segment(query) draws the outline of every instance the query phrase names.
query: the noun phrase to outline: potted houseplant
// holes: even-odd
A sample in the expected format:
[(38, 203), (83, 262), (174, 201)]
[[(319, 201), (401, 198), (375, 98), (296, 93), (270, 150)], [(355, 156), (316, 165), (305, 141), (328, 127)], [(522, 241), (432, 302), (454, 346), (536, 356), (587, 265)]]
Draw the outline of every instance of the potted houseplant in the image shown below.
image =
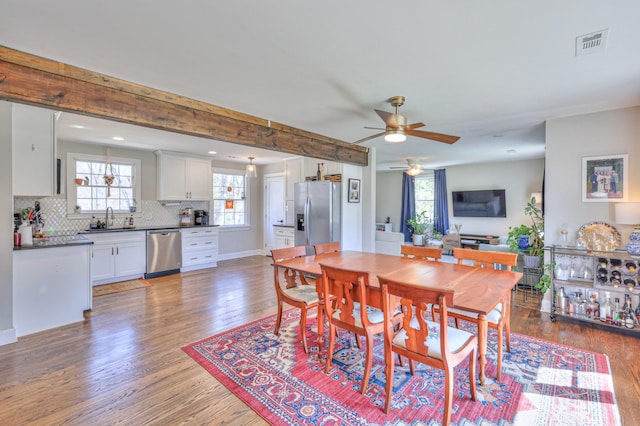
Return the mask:
[(536, 206), (536, 200), (534, 196), (526, 204), (524, 212), (531, 220), (531, 224), (527, 225), (523, 224), (517, 227), (511, 227), (509, 232), (507, 241), (512, 251), (522, 253), (525, 266), (532, 268), (537, 268), (541, 265), (544, 255), (544, 242), (543, 238), (544, 232), (544, 220), (541, 209)]
[(411, 218), (407, 220), (407, 224), (411, 228), (412, 234), (412, 241), (414, 245), (419, 246), (424, 246), (426, 241), (427, 234), (430, 228), (430, 219), (425, 210), (421, 212), (416, 214)]

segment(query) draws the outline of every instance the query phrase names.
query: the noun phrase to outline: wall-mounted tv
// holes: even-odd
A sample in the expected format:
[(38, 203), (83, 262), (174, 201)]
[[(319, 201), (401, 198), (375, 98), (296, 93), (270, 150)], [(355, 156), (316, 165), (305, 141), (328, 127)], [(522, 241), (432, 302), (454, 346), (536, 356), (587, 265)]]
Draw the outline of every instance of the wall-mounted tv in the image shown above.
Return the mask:
[(506, 202), (504, 189), (496, 190), (481, 190), (459, 191), (452, 191), (453, 216), (458, 217), (506, 217)]

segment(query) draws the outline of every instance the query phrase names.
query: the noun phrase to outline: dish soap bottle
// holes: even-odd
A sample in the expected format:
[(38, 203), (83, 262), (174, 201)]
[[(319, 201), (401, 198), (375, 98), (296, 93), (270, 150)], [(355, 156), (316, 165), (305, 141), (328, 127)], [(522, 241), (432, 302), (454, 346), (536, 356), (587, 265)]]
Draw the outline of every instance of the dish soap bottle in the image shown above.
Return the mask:
[(93, 215), (90, 222), (90, 229), (97, 229), (98, 227), (98, 223), (96, 218), (95, 215)]

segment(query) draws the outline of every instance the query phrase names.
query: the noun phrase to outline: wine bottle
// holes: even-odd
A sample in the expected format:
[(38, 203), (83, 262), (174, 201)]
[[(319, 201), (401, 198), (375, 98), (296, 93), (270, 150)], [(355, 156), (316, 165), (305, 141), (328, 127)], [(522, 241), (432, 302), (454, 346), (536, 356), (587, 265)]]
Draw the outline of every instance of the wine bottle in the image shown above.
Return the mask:
[(317, 163), (317, 171), (316, 176), (317, 180), (321, 180), (321, 174), (320, 167), (320, 163)]
[(320, 163), (320, 180), (324, 180), (325, 178), (325, 174), (324, 163)]

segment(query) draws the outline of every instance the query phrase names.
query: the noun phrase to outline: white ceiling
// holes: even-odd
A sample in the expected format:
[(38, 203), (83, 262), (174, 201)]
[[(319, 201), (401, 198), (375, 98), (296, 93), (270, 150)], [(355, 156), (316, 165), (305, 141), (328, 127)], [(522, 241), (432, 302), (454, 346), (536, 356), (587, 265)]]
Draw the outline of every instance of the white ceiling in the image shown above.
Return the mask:
[[(408, 98), (400, 111), (410, 123), (423, 121), (425, 130), (462, 136), (456, 144), (449, 145), (411, 137), (403, 144), (388, 144), (380, 137), (363, 144), (377, 149), (379, 171), (406, 164), (406, 158), (416, 159), (427, 167), (541, 157), (544, 153), (544, 120), (640, 104), (640, 24), (640, 3), (636, 0), (599, 1), (579, 0), (516, 2), (511, 0), (471, 1), (406, 0), (399, 3), (361, 0), (309, 2), (289, 0), (273, 1), (180, 1), (157, 0), (151, 2), (3, 0), (0, 18), (0, 44), (5, 46), (349, 142), (355, 141), (377, 132), (363, 127), (383, 125), (373, 108), (392, 111), (387, 99), (398, 94)], [(133, 146), (203, 153), (214, 149), (221, 160), (232, 154), (244, 163), (250, 154), (261, 165), (287, 155), (208, 140), (148, 130), (131, 133), (119, 124), (110, 129), (92, 119), (85, 130), (67, 127), (76, 121), (70, 114), (62, 114), (57, 132), (61, 138), (113, 143), (109, 138), (117, 133)], [(575, 57), (575, 37), (608, 28), (606, 51)]]

